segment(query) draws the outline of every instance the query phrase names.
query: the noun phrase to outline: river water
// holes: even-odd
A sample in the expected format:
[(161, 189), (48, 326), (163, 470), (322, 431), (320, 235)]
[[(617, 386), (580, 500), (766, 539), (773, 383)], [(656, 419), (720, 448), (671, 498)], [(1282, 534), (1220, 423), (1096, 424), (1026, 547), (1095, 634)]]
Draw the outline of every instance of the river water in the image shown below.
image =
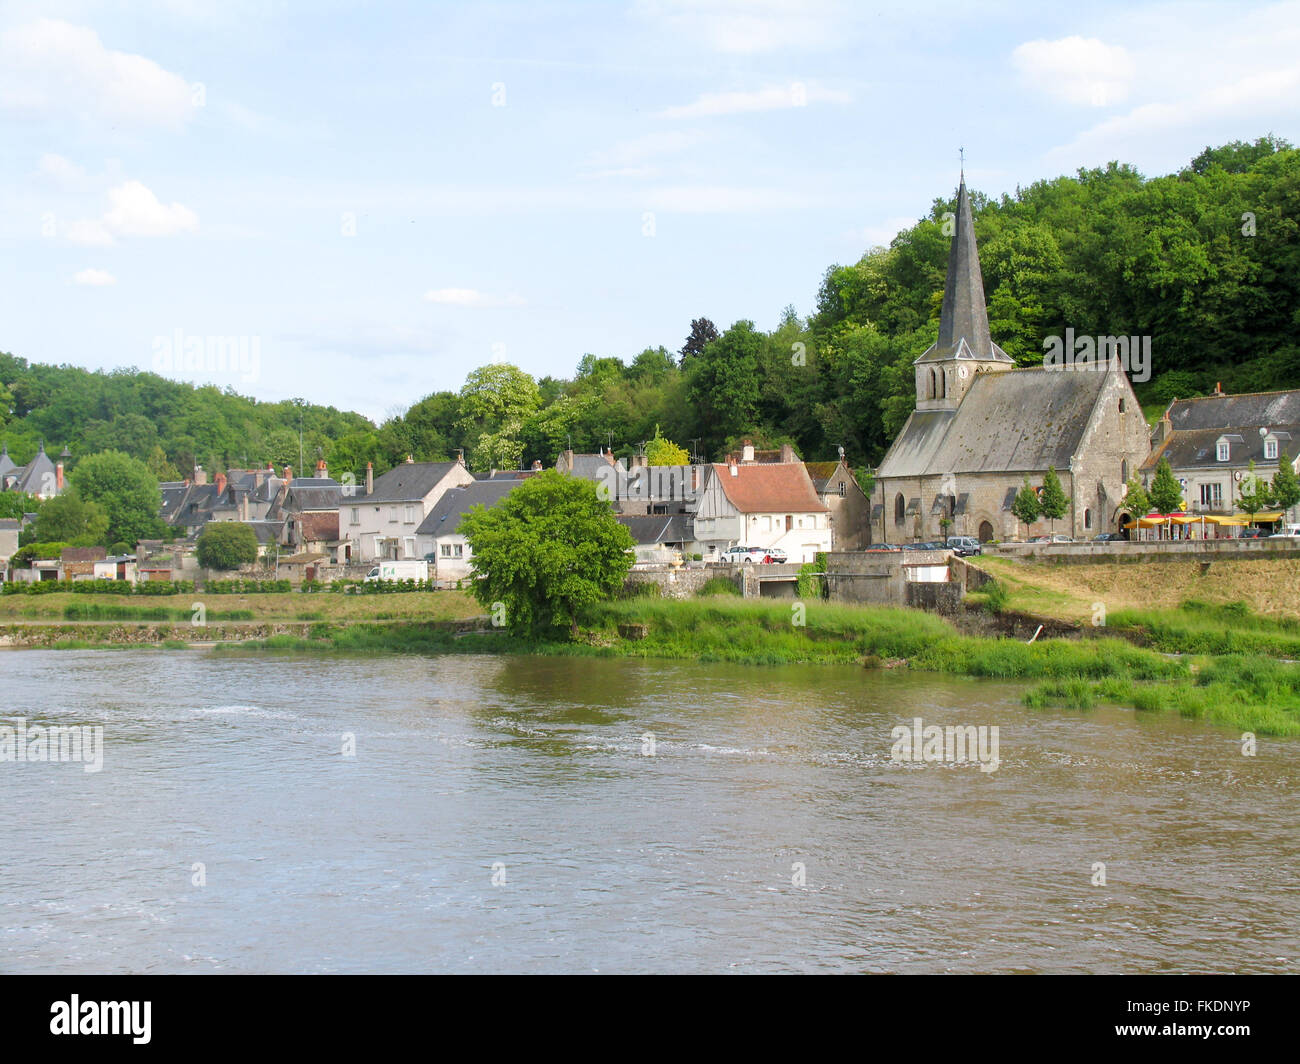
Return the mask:
[[(0, 762), (0, 972), (1011, 972), (1300, 971), (1300, 741), (1261, 739), (1256, 757), (1242, 756), (1240, 736), (1166, 715), (1025, 710), (1013, 685), (846, 667), (752, 667), (576, 658), (321, 656), (132, 650), (6, 652), (7, 703), (0, 724), (103, 726), (103, 770), (39, 761)], [(1000, 765), (891, 762), (891, 729), (912, 722), (998, 726)]]

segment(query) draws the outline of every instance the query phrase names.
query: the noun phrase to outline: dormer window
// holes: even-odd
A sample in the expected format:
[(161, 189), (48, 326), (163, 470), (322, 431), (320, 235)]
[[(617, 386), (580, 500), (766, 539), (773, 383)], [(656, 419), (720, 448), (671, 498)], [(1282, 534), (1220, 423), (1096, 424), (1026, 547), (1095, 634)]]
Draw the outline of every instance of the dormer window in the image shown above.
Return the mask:
[(1221, 462), (1226, 462), (1230, 460), (1230, 446), (1227, 440), (1221, 438), (1217, 443), (1217, 460)]
[(1278, 460), (1278, 441), (1274, 438), (1267, 438), (1264, 444), (1264, 456), (1266, 460)]

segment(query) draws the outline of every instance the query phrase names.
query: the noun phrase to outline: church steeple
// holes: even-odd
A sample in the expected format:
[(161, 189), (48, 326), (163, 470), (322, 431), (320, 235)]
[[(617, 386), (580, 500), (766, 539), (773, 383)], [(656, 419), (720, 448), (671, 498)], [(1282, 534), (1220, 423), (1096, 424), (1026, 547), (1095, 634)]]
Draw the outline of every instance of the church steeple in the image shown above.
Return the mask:
[(937, 342), (915, 361), (918, 410), (954, 410), (979, 373), (1013, 368), (1014, 362), (991, 338), (988, 316), (969, 195), (965, 185), (963, 168), (958, 193)]
[(952, 348), (964, 338), (976, 358), (987, 358), (991, 353), (992, 345), (970, 201), (963, 174), (958, 192), (954, 234), (951, 243), (940, 323), (938, 349)]

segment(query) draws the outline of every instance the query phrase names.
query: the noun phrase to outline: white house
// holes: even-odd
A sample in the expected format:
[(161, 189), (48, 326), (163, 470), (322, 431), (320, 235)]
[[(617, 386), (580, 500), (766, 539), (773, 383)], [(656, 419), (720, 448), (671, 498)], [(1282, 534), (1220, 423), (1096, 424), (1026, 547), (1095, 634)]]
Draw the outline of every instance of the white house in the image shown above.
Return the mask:
[(432, 577), (440, 581), (457, 580), (470, 574), (471, 547), (459, 528), (462, 519), (476, 504), (490, 507), (522, 483), (523, 479), (474, 480), (466, 486), (449, 488), (430, 511), (416, 532), (419, 556), (434, 555)]
[(695, 514), (694, 527), (695, 539), (706, 547), (706, 561), (714, 558), (728, 546), (737, 545), (782, 549), (790, 562), (813, 562), (817, 553), (831, 551), (830, 509), (820, 501), (805, 466), (800, 462), (745, 464), (730, 462), (712, 465)]
[(374, 479), (368, 468), (366, 493), (350, 497), (344, 489), (339, 508), (339, 535), (353, 544), (351, 557), (362, 561), (420, 559), (426, 553), (419, 545), (418, 528), (447, 490), (475, 482), (461, 458), (448, 462), (415, 462), (408, 460)]

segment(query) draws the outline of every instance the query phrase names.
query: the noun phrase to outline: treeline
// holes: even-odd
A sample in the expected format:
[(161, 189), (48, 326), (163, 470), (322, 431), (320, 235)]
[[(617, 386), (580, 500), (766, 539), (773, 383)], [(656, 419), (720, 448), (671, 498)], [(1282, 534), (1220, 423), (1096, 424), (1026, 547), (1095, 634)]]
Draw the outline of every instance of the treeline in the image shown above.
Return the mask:
[[(0, 355), (0, 415), (13, 458), (21, 463), (34, 452), (37, 438), (80, 454), (117, 449), (140, 459), (162, 480), (190, 473), (196, 460), (208, 467), (297, 464), (300, 415), (307, 466), (324, 456), (335, 476), (351, 469), (360, 479), (369, 460), (380, 473), (410, 454), (418, 460), (449, 459), (461, 448), (474, 469), (512, 468), (538, 459), (549, 466), (566, 446), (587, 453), (605, 446), (626, 457), (659, 433), (709, 460), (749, 437), (765, 448), (789, 441), (807, 459), (832, 459), (841, 445), (856, 466), (877, 463), (914, 405), (913, 360), (936, 339), (949, 244), (945, 215), (955, 210), (955, 199), (936, 199), (928, 217), (851, 265), (830, 267), (807, 319), (788, 306), (770, 332), (742, 320), (721, 331), (705, 317), (695, 320), (681, 348), (650, 347), (629, 359), (584, 355), (572, 378), (534, 378), (507, 363), (476, 368), (460, 390), (434, 392), (378, 427), (359, 415), (289, 400), (271, 404), (134, 371), (97, 372), (35, 365)], [(1230, 392), (1300, 386), (1300, 152), (1272, 136), (1207, 149), (1176, 174), (1149, 179), (1119, 163), (1032, 185), (995, 201), (972, 192), (992, 335), (1021, 366), (1041, 363), (1045, 338), (1062, 334), (1152, 336), (1152, 379), (1136, 385), (1145, 406), (1207, 393), (1219, 382)]]

